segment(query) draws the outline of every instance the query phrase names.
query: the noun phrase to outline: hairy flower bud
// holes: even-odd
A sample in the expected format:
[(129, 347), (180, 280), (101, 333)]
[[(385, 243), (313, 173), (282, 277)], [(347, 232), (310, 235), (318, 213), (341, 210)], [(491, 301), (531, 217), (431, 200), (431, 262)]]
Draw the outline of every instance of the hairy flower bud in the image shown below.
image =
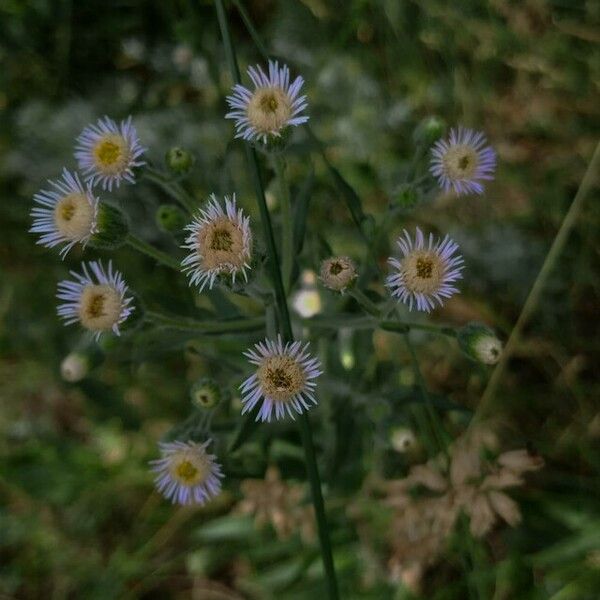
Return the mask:
[(357, 276), (356, 268), (354, 263), (349, 257), (343, 256), (338, 257), (331, 257), (322, 261), (320, 272), (320, 278), (323, 284), (329, 289), (340, 292), (344, 292), (347, 288), (352, 286)]
[(92, 369), (101, 364), (105, 356), (96, 343), (92, 343), (76, 349), (67, 355), (63, 360), (60, 366), (61, 377), (66, 381), (72, 383), (80, 381), (86, 377)]
[(155, 214), (155, 220), (159, 229), (167, 233), (182, 233), (184, 228), (187, 223), (188, 219), (185, 213), (177, 205), (171, 204), (161, 204), (158, 208)]
[(98, 204), (97, 226), (97, 230), (90, 238), (90, 246), (100, 249), (108, 250), (112, 250), (122, 246), (129, 231), (129, 228), (126, 216), (120, 209), (105, 203)]
[(221, 390), (217, 383), (212, 378), (201, 378), (194, 383), (190, 391), (191, 399), (194, 406), (202, 410), (209, 410), (215, 408), (220, 402), (222, 398)]
[(482, 324), (478, 323), (470, 323), (458, 331), (457, 337), (459, 345), (465, 354), (471, 359), (484, 364), (491, 365), (495, 364), (499, 361), (502, 351), (502, 344), (495, 334), (493, 330)]
[(193, 154), (179, 147), (173, 147), (168, 150), (165, 156), (165, 161), (168, 168), (173, 172), (177, 174), (184, 174), (190, 171), (194, 164), (195, 158)]

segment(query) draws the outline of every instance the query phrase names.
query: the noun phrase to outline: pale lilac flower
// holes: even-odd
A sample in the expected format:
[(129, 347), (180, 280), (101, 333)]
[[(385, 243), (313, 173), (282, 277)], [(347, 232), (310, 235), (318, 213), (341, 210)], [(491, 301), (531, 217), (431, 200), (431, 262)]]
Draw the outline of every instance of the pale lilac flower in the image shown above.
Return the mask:
[(304, 82), (303, 78), (299, 75), (290, 85), (290, 77), (289, 68), (284, 64), (281, 68), (276, 61), (269, 61), (269, 72), (267, 76), (259, 65), (255, 67), (249, 67), (247, 72), (254, 85), (254, 90), (250, 90), (243, 85), (237, 84), (233, 87), (233, 94), (227, 97), (226, 101), (232, 110), (226, 114), (226, 118), (235, 120), (236, 138), (242, 138), (249, 141), (259, 140), (266, 144), (269, 136), (279, 137), (284, 129), (289, 126), (297, 126), (308, 121), (309, 117), (301, 114), (308, 105), (305, 95), (299, 95)]
[(496, 166), (496, 152), (488, 145), (484, 134), (470, 129), (459, 127), (458, 130), (451, 129), (449, 140), (438, 140), (433, 147), (430, 171), (438, 180), (440, 187), (447, 192), (452, 188), (458, 196), (471, 193), (483, 194), (484, 187), (481, 181), (492, 180)]
[(219, 494), (221, 490), (221, 483), (220, 479), (224, 477), (220, 464), (216, 462), (216, 456), (207, 453), (206, 449), (212, 440), (208, 440), (202, 444), (191, 441), (184, 442), (178, 441), (159, 444), (162, 458), (151, 461), (152, 469), (156, 474), (155, 483), (157, 490), (166, 498), (181, 505), (204, 504)]
[(98, 231), (97, 227), (98, 205), (99, 199), (93, 195), (90, 184), (84, 187), (77, 173), (71, 173), (65, 167), (61, 179), (55, 180), (48, 180), (52, 190), (43, 190), (34, 195), (34, 201), (40, 206), (35, 206), (31, 212), (33, 223), (30, 232), (41, 234), (36, 243), (49, 248), (64, 244), (59, 253), (62, 258), (79, 242), (85, 247), (90, 238)]
[(119, 187), (123, 179), (135, 184), (133, 168), (146, 164), (141, 158), (145, 150), (140, 144), (131, 116), (119, 124), (105, 115), (104, 119), (99, 119), (96, 124), (90, 124), (84, 129), (77, 139), (75, 154), (80, 169), (84, 174), (86, 181), (93, 185), (100, 183), (103, 189), (111, 191), (113, 187)]
[(191, 252), (182, 262), (182, 270), (190, 279), (190, 285), (197, 285), (201, 292), (207, 285), (210, 290), (220, 274), (229, 275), (235, 284), (236, 277), (240, 275), (247, 281), (247, 271), (251, 268), (250, 264), (252, 253), (252, 234), (249, 224), (249, 217), (245, 216), (242, 209), (236, 206), (235, 193), (232, 198), (224, 197), (225, 208), (220, 204), (213, 193), (206, 207), (198, 211), (191, 224), (187, 225), (185, 229), (190, 232), (183, 247)]
[(57, 313), (66, 326), (78, 322), (82, 327), (94, 333), (97, 340), (104, 332), (112, 331), (116, 335), (120, 334), (119, 326), (127, 319), (134, 309), (131, 305), (133, 298), (126, 296), (128, 288), (123, 279), (121, 273), (113, 270), (111, 260), (106, 271), (100, 261), (96, 262), (82, 263), (82, 274), (71, 271), (74, 280), (64, 280), (58, 284), (57, 298), (66, 301), (57, 307)]
[(417, 227), (414, 242), (406, 230), (396, 241), (402, 255), (400, 259), (392, 258), (387, 259), (393, 270), (386, 280), (386, 285), (390, 290), (391, 295), (409, 306), (410, 311), (415, 305), (417, 310), (429, 312), (435, 307), (435, 301), (442, 307), (443, 301), (459, 291), (453, 283), (462, 278), (463, 257), (455, 254), (459, 247), (447, 234), (442, 240), (434, 238), (430, 233), (427, 241), (421, 230)]
[(251, 363), (257, 366), (256, 372), (246, 379), (240, 387), (242, 394), (243, 414), (251, 411), (262, 398), (262, 404), (256, 418), (257, 421), (270, 421), (273, 415), (277, 421), (287, 415), (294, 419), (294, 412), (301, 414), (310, 409), (310, 404), (317, 405), (317, 401), (314, 395), (316, 385), (314, 381), (321, 373), (319, 360), (307, 353), (308, 342), (303, 347), (301, 341), (283, 343), (280, 336), (277, 341), (266, 340), (258, 343), (251, 349), (244, 353)]

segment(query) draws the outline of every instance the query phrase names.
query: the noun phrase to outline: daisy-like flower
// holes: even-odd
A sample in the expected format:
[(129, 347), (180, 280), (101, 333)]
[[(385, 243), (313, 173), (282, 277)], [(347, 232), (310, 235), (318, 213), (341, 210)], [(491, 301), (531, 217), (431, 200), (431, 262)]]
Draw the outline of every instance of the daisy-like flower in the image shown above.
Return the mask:
[(75, 149), (75, 157), (87, 181), (93, 185), (100, 183), (103, 189), (111, 191), (114, 186), (119, 188), (122, 179), (135, 184), (133, 168), (144, 165), (145, 161), (139, 159), (146, 150), (140, 144), (131, 116), (123, 120), (120, 125), (105, 115), (104, 119), (99, 119), (96, 124), (87, 125), (77, 139), (77, 145)]
[(216, 462), (216, 456), (207, 453), (206, 449), (211, 439), (201, 444), (191, 441), (184, 442), (178, 441), (167, 443), (160, 443), (161, 458), (150, 462), (152, 469), (156, 474), (155, 483), (157, 490), (174, 503), (185, 505), (197, 504), (202, 505), (218, 495), (221, 489), (221, 479), (223, 475), (220, 464)]
[(487, 145), (486, 136), (482, 133), (460, 127), (457, 129), (451, 129), (449, 140), (438, 140), (433, 147), (430, 168), (431, 173), (437, 178), (440, 186), (446, 192), (453, 188), (457, 195), (472, 193), (482, 194), (485, 188), (480, 181), (492, 180), (496, 165), (496, 154), (492, 147)]
[(33, 224), (29, 232), (41, 234), (37, 243), (49, 248), (64, 244), (59, 253), (63, 258), (78, 242), (85, 246), (93, 234), (97, 233), (98, 199), (93, 195), (90, 184), (83, 186), (77, 173), (71, 173), (65, 167), (61, 179), (55, 180), (48, 180), (52, 190), (43, 190), (34, 195), (34, 201), (40, 206), (35, 206), (31, 212)]
[(391, 295), (409, 306), (410, 311), (415, 304), (417, 310), (429, 312), (435, 307), (435, 300), (442, 307), (444, 298), (448, 298), (458, 291), (453, 283), (462, 278), (463, 260), (461, 256), (455, 254), (459, 246), (447, 235), (441, 240), (435, 240), (431, 233), (427, 242), (421, 230), (417, 226), (415, 240), (413, 241), (407, 231), (397, 239), (397, 244), (401, 251), (402, 255), (401, 259), (391, 258), (387, 259), (394, 271), (386, 278), (386, 286), (390, 289)]
[(233, 94), (227, 97), (226, 101), (232, 110), (226, 114), (226, 118), (235, 120), (236, 138), (242, 138), (249, 141), (259, 140), (266, 144), (270, 136), (279, 137), (284, 129), (289, 126), (298, 126), (308, 121), (309, 117), (301, 114), (307, 106), (306, 96), (299, 95), (304, 82), (303, 78), (299, 75), (290, 85), (290, 76), (289, 69), (285, 64), (280, 68), (278, 62), (269, 61), (269, 75), (265, 73), (259, 65), (255, 67), (249, 67), (247, 72), (254, 85), (253, 91), (239, 84), (233, 86)]
[(303, 347), (301, 341), (283, 343), (279, 335), (277, 340), (260, 342), (244, 353), (251, 363), (258, 367), (255, 373), (246, 379), (240, 387), (242, 394), (243, 414), (252, 410), (262, 398), (262, 404), (256, 418), (257, 421), (270, 421), (274, 413), (276, 421), (288, 415), (294, 420), (294, 412), (301, 414), (310, 408), (309, 403), (317, 405), (317, 401), (314, 395), (316, 384), (314, 380), (321, 374), (319, 360), (307, 353), (308, 342)]
[(237, 209), (235, 195), (231, 198), (224, 196), (225, 208), (220, 204), (213, 193), (206, 207), (200, 210), (191, 223), (184, 228), (190, 232), (183, 248), (190, 250), (190, 254), (181, 263), (183, 272), (190, 277), (190, 283), (199, 286), (200, 293), (207, 285), (210, 290), (219, 275), (224, 274), (231, 276), (233, 282), (240, 273), (247, 282), (247, 271), (251, 268), (250, 264), (252, 251), (252, 235), (249, 223), (249, 217), (244, 216), (242, 209)]
[(119, 336), (119, 327), (135, 309), (131, 304), (134, 298), (126, 296), (128, 288), (123, 279), (121, 273), (113, 269), (110, 260), (106, 271), (100, 261), (96, 262), (82, 263), (82, 274), (71, 271), (74, 280), (64, 280), (58, 284), (57, 298), (66, 301), (57, 307), (57, 312), (60, 318), (68, 325), (78, 322), (86, 329), (94, 333), (97, 340), (103, 332), (111, 331)]

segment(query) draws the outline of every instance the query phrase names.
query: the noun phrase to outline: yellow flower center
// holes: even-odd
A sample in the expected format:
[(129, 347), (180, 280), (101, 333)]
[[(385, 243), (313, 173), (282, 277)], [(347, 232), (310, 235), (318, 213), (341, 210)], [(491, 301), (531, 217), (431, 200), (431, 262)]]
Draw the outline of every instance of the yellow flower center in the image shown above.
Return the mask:
[(193, 486), (205, 480), (209, 472), (208, 462), (204, 454), (200, 455), (197, 451), (193, 452), (189, 451), (182, 451), (179, 455), (175, 456), (172, 462), (170, 470), (172, 477), (180, 483), (187, 486)]
[(197, 239), (197, 250), (202, 259), (202, 267), (207, 270), (216, 269), (231, 271), (241, 268), (248, 259), (250, 254), (249, 249), (245, 248), (243, 230), (227, 217), (222, 217), (206, 225), (199, 231)]
[(449, 149), (442, 158), (442, 162), (447, 175), (452, 179), (458, 180), (461, 179), (469, 179), (473, 177), (476, 171), (478, 164), (478, 160), (477, 153), (474, 148), (468, 145), (457, 145)]
[(123, 136), (116, 134), (107, 134), (100, 138), (97, 142), (93, 149), (93, 154), (96, 166), (101, 172), (110, 175), (114, 175), (122, 172), (127, 166), (129, 159), (129, 155), (127, 143)]
[(289, 356), (273, 356), (265, 359), (257, 371), (257, 376), (260, 382), (264, 394), (275, 401), (282, 402), (290, 400), (304, 388), (306, 378), (303, 370), (296, 360)]
[(442, 283), (445, 270), (445, 265), (443, 261), (435, 252), (424, 250), (415, 250), (403, 259), (401, 263), (401, 268), (404, 278), (404, 283), (407, 289), (414, 293), (430, 294), (438, 291)]
[(287, 123), (292, 115), (291, 103), (288, 95), (279, 87), (258, 89), (252, 97), (248, 105), (247, 111), (247, 115), (251, 125), (258, 133), (278, 133)]
[(94, 216), (94, 209), (87, 196), (81, 193), (73, 193), (64, 197), (57, 202), (54, 209), (54, 221), (57, 231), (61, 233), (66, 239), (73, 241), (80, 241), (90, 234), (92, 231)]
[(93, 331), (103, 331), (110, 330), (119, 320), (122, 308), (122, 301), (119, 292), (111, 286), (106, 284), (89, 284), (84, 289), (80, 298), (79, 313), (80, 321), (83, 327)]

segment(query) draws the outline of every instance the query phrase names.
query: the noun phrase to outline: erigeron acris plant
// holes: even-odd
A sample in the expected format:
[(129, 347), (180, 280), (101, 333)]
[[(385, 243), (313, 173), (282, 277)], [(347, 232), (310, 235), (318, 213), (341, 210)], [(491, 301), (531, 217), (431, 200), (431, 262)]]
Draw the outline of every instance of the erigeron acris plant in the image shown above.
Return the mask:
[[(119, 123), (108, 115), (82, 129), (73, 154), (80, 172), (67, 170), (34, 198), (32, 232), (40, 236), (37, 242), (50, 248), (59, 247), (62, 258), (75, 246), (80, 244), (88, 257), (97, 246), (108, 250), (124, 244), (188, 278), (191, 294), (203, 294), (218, 287), (225, 294), (238, 294), (266, 300), (263, 315), (231, 319), (195, 320), (143, 309), (117, 268), (98, 261), (88, 262), (59, 285), (59, 316), (68, 324), (77, 324), (96, 339), (125, 333), (135, 314), (149, 325), (209, 334), (252, 332), (258, 341), (245, 354), (253, 368), (246, 368), (245, 379), (238, 382), (240, 428), (220, 433), (212, 430), (212, 417), (221, 404), (222, 393), (217, 382), (200, 380), (190, 390), (194, 411), (186, 422), (175, 426), (158, 446), (160, 457), (152, 462), (157, 490), (173, 503), (203, 506), (218, 496), (227, 482), (227, 452), (218, 437), (231, 438), (230, 447), (239, 447), (256, 428), (276, 426), (272, 421), (296, 421), (299, 429), (330, 598), (338, 597), (329, 530), (309, 415), (319, 415), (319, 378), (327, 373), (317, 345), (303, 339), (314, 335), (310, 319), (295, 325), (287, 308), (293, 289), (298, 244), (286, 174), (286, 148), (296, 130), (309, 123), (309, 96), (304, 94), (304, 77), (292, 75), (288, 65), (271, 60), (246, 70), (251, 86), (246, 88), (240, 76), (222, 3), (217, 1), (217, 11), (234, 86), (226, 100), (230, 110), (223, 118), (234, 120), (233, 136), (243, 144), (260, 214), (261, 226), (251, 221), (247, 208), (252, 199), (235, 193), (223, 196), (213, 193), (200, 205), (181, 183), (194, 165), (194, 159), (178, 146), (166, 152), (167, 173), (149, 163), (131, 115)], [(383, 300), (360, 275), (373, 256), (333, 255), (312, 266), (326, 295), (351, 299), (365, 312), (366, 326), (401, 333), (410, 352), (425, 410), (420, 415), (416, 437), (427, 438), (426, 448), (432, 456), (450, 445), (440, 416), (429, 400), (409, 336), (411, 329), (425, 329), (456, 337), (456, 329), (403, 320), (402, 306), (427, 314), (459, 292), (468, 272), (457, 243), (446, 234), (416, 228), (414, 236), (406, 231), (395, 241), (399, 256), (390, 256), (388, 277), (379, 272), (375, 284), (387, 287), (389, 297)], [(459, 128), (434, 144), (429, 168), (442, 190), (460, 195), (485, 191), (481, 182), (492, 180), (495, 168), (495, 154), (482, 133)], [(182, 260), (129, 233), (125, 214), (109, 200), (114, 189), (146, 181), (159, 183), (179, 205), (162, 205), (156, 219), (162, 230), (182, 235), (186, 255)], [(462, 336), (465, 353), (481, 363), (493, 364), (502, 347), (490, 328), (481, 336)], [(261, 160), (269, 161), (280, 187), (280, 227), (274, 230), (261, 177)], [(66, 378), (77, 382), (99, 363), (78, 350), (62, 365)], [(371, 235), (375, 220), (354, 203), (349, 207), (362, 235)], [(270, 275), (270, 289), (264, 290), (253, 279), (264, 270)], [(262, 262), (257, 256), (257, 246), (265, 249)], [(412, 437), (402, 449), (418, 445)], [(430, 177), (429, 186), (432, 193), (437, 183)], [(321, 321), (320, 327), (337, 328)], [(282, 235), (276, 245), (275, 233)]]

